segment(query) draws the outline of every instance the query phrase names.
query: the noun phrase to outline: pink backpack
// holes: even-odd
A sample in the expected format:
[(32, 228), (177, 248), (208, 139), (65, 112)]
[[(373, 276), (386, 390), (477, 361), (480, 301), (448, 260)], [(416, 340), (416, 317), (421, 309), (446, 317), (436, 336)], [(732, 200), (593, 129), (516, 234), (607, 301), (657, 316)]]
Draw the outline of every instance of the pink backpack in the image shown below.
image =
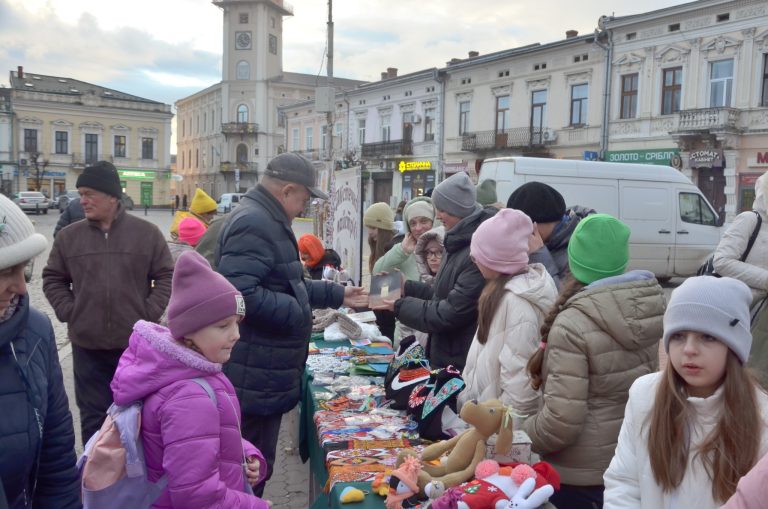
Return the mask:
[[(81, 474), (81, 484), (83, 504), (84, 509), (109, 509), (121, 507), (136, 509), (148, 509), (161, 494), (167, 484), (168, 479), (166, 475), (154, 483), (148, 481), (146, 473), (146, 467), (141, 438), (141, 416), (142, 402), (138, 401), (126, 406), (111, 405), (107, 412), (106, 419), (99, 431), (89, 439), (77, 464)], [(202, 378), (192, 379), (202, 387), (216, 405), (217, 399), (214, 391), (208, 382)]]

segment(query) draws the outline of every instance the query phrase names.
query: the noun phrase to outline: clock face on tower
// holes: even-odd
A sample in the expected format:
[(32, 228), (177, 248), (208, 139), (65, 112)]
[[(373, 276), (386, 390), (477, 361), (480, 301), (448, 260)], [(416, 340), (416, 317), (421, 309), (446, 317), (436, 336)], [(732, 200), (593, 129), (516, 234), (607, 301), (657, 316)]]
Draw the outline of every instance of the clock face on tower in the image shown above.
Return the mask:
[(235, 48), (241, 50), (246, 49), (251, 49), (251, 33), (246, 31), (235, 32)]

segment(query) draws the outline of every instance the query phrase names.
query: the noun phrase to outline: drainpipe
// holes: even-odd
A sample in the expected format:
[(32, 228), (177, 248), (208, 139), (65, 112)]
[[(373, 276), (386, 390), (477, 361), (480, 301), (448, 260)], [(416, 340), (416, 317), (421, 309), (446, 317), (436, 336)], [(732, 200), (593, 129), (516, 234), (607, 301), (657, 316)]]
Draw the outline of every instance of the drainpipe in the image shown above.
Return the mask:
[(438, 142), (438, 168), (436, 174), (436, 178), (435, 187), (444, 179), (444, 144), (445, 136), (444, 132), (445, 102), (445, 79), (438, 69), (433, 70), (433, 80), (437, 82), (440, 88), (439, 99), (439, 118), (438, 127), (439, 131)]
[[(606, 16), (602, 16), (598, 22), (599, 29), (595, 29), (595, 44), (602, 48), (606, 52), (605, 69), (605, 75), (603, 97), (603, 116), (601, 128), (599, 160), (605, 160), (605, 153), (608, 149), (609, 137), (610, 106), (612, 66), (613, 50), (613, 46), (612, 31), (605, 29), (605, 22), (609, 18)], [(600, 39), (603, 35), (607, 40), (607, 44), (601, 43)]]

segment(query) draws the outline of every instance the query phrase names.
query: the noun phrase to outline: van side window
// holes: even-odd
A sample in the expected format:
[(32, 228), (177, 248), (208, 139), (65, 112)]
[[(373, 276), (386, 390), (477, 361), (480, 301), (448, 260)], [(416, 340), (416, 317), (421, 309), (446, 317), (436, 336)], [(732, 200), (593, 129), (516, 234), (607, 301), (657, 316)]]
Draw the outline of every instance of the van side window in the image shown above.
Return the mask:
[(683, 222), (706, 225), (716, 226), (717, 220), (716, 215), (702, 198), (701, 196), (695, 193), (686, 193), (684, 192), (679, 194), (680, 215)]

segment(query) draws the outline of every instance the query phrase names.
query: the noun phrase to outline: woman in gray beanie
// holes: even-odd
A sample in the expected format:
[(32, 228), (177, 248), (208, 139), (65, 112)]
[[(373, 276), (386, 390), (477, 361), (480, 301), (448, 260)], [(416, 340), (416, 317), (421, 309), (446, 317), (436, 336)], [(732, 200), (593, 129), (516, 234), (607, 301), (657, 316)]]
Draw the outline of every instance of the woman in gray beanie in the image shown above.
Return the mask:
[(459, 370), (463, 369), (468, 351), (477, 327), (477, 303), (486, 281), (470, 257), (469, 251), (472, 234), (482, 222), (492, 216), (493, 212), (482, 208), (476, 201), (476, 189), (465, 172), (454, 175), (440, 183), (432, 192), (432, 202), (436, 210), (436, 216), (444, 224), (446, 232), (444, 240), (445, 250), (439, 271), (432, 285), (427, 285), (418, 281), (406, 281), (403, 297), (394, 301), (385, 301), (385, 309), (393, 310), (397, 319), (406, 326), (428, 333), (427, 356), (432, 367), (437, 368), (453, 365)]
[(671, 507), (706, 509), (718, 508), (735, 493), (738, 482), (768, 450), (768, 396), (756, 384), (745, 366), (752, 343), (749, 308), (752, 298), (749, 287), (736, 279), (703, 276), (690, 278), (673, 291), (664, 316), (663, 344), (670, 358), (664, 371), (641, 376), (632, 385), (614, 457), (605, 475), (604, 509), (633, 507), (644, 508)]
[(35, 231), (31, 222), (15, 203), (0, 194), (0, 398), (3, 410), (2, 426), (0, 432), (0, 476), (9, 508), (81, 508), (79, 478), (75, 463), (73, 423), (64, 387), (53, 330), (49, 318), (30, 306), (24, 273), (29, 262), (44, 251), (47, 245), (45, 237)]

